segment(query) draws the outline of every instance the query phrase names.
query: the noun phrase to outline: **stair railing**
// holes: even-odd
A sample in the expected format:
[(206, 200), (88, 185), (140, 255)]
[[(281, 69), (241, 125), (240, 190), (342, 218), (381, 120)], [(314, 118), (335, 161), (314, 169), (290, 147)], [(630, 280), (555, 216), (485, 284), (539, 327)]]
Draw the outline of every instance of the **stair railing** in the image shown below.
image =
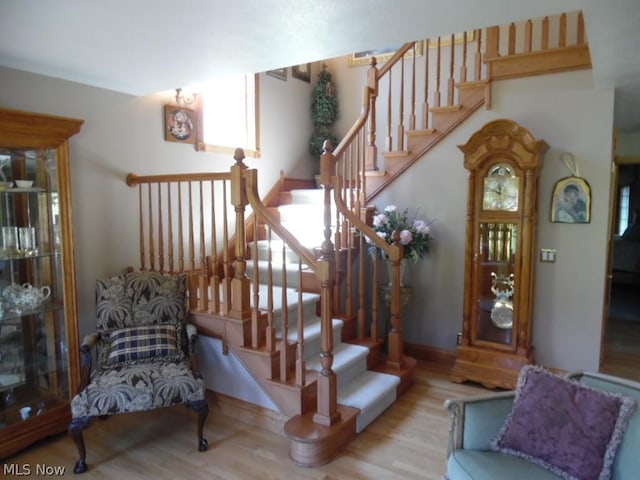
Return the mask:
[[(337, 162), (335, 174), (345, 177), (344, 187), (349, 189), (358, 188), (360, 206), (366, 205), (394, 179), (402, 173), (458, 123), (452, 124), (451, 119), (465, 104), (470, 113), (484, 103), (488, 109), (491, 105), (491, 82), (495, 80), (587, 68), (591, 67), (582, 13), (578, 11), (549, 17), (542, 17), (505, 25), (473, 30), (404, 44), (381, 66), (374, 55), (371, 60), (366, 77), (362, 114), (334, 151)], [(480, 103), (468, 91), (476, 88), (484, 92)]]

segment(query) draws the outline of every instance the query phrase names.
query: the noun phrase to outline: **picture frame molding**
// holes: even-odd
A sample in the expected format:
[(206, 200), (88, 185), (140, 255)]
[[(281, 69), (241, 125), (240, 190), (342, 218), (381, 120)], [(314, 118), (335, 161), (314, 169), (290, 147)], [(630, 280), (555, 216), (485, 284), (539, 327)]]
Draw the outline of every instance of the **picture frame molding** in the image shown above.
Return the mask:
[[(379, 49), (369, 50), (352, 53), (348, 58), (348, 66), (354, 66), (369, 65), (372, 57), (375, 57), (378, 64), (388, 61), (395, 53), (399, 47), (386, 47)], [(420, 40), (416, 41), (415, 56), (417, 57), (423, 55), (424, 49), (424, 41)], [(405, 58), (413, 58), (413, 49), (411, 49), (405, 54)]]

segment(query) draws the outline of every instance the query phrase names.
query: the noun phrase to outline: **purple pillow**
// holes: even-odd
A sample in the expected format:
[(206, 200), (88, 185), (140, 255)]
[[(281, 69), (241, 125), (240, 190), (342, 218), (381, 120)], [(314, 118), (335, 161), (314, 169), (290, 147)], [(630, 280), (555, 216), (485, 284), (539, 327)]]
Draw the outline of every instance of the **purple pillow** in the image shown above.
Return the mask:
[(633, 398), (587, 387), (576, 381), (555, 375), (539, 366), (528, 365), (522, 368), (518, 379), (513, 408), (491, 446), (492, 450), (530, 460), (566, 480), (602, 480), (611, 478), (611, 467), (629, 420), (636, 408), (636, 402)]

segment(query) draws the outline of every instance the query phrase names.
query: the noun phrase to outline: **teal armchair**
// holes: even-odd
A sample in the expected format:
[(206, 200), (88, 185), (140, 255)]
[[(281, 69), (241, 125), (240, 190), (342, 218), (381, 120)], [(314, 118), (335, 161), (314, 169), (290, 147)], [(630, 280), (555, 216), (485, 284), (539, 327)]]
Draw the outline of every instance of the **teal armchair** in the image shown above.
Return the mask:
[[(498, 436), (512, 409), (516, 391), (508, 391), (464, 398), (447, 400), (445, 406), (450, 420), (449, 439), (445, 480), (556, 480), (562, 477), (526, 459), (492, 450), (491, 446), (492, 440)], [(640, 467), (640, 415), (636, 409), (629, 421), (611, 467), (611, 480), (629, 480), (637, 477)], [(568, 377), (579, 381), (583, 385), (599, 390), (622, 394), (640, 401), (640, 383), (634, 382), (608, 375), (584, 372), (568, 374)]]

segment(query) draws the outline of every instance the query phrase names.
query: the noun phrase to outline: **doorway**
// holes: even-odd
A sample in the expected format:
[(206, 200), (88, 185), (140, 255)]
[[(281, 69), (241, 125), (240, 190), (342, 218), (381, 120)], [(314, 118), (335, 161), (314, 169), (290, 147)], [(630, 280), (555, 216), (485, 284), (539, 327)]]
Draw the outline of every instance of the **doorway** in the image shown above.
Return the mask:
[(615, 165), (616, 173), (612, 218), (611, 241), (611, 256), (609, 294), (609, 302), (604, 325), (600, 371), (640, 382), (640, 157), (617, 157)]

